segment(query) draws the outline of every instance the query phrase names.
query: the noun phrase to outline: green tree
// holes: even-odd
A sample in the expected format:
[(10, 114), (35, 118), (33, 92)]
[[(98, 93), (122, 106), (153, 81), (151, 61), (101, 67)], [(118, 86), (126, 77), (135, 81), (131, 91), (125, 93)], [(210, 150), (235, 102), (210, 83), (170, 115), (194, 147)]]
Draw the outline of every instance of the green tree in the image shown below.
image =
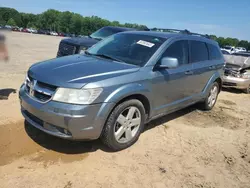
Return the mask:
[(39, 23), (40, 21), (40, 26), (45, 29), (53, 30), (57, 30), (58, 28), (59, 17), (61, 12), (58, 11), (53, 9), (50, 9), (44, 12), (40, 15), (40, 18)]
[(68, 11), (64, 12), (62, 12), (59, 14), (58, 23), (59, 31), (62, 32), (69, 33), (70, 24), (71, 18), (73, 13), (72, 13)]
[(81, 32), (82, 22), (82, 16), (79, 14), (73, 14), (70, 20), (69, 29), (70, 33), (78, 34), (78, 36)]
[(12, 8), (1, 7), (0, 10), (0, 17), (2, 18), (2, 22), (5, 22), (6, 25), (8, 21), (12, 18), (18, 26), (19, 25), (21, 24), (21, 19), (20, 15), (18, 11)]
[(29, 14), (25, 13), (20, 13), (21, 19), (21, 24), (20, 26), (24, 28), (31, 27), (27, 25), (32, 23), (32, 25), (37, 27), (38, 25), (38, 17), (39, 15), (32, 14), (28, 13)]
[(250, 43), (249, 42), (245, 40), (240, 40), (242, 41), (239, 41), (238, 45), (239, 47), (243, 47), (247, 49)]
[[(25, 27), (23, 28), (30, 27), (40, 29), (45, 29), (54, 30), (58, 32), (70, 33), (74, 34), (89, 35), (102, 27), (107, 26), (119, 26), (124, 27), (135, 28), (141, 30), (147, 29), (147, 26), (134, 23), (128, 23), (122, 24), (117, 21), (111, 21), (95, 16), (87, 17), (83, 17), (82, 15), (67, 11), (61, 12), (53, 9), (49, 9), (46, 11), (40, 14), (20, 13), (16, 10), (12, 8), (0, 7), (0, 24), (3, 25), (7, 24), (10, 25), (16, 25), (20, 27)], [(214, 35), (209, 35), (212, 39), (218, 42), (221, 47), (227, 45), (244, 47), (250, 50), (250, 42), (245, 40), (239, 40), (235, 38), (230, 38), (218, 37)], [(157, 30), (157, 28), (153, 28), (152, 30)], [(167, 29), (163, 31), (168, 32)]]
[(10, 18), (7, 22), (6, 24), (12, 26), (16, 26), (16, 23), (14, 19), (12, 18)]
[(27, 24), (27, 28), (35, 28), (36, 29), (37, 28), (35, 24), (36, 23), (30, 22)]

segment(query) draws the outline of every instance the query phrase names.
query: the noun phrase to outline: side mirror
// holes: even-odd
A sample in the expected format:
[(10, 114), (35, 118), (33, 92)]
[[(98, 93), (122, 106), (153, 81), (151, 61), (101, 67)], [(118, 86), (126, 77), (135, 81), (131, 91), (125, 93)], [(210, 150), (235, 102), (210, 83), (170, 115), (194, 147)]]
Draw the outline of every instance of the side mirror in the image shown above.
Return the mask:
[(169, 57), (166, 57), (162, 58), (160, 63), (159, 68), (166, 69), (170, 69), (178, 67), (179, 63), (178, 64), (178, 59), (176, 58)]

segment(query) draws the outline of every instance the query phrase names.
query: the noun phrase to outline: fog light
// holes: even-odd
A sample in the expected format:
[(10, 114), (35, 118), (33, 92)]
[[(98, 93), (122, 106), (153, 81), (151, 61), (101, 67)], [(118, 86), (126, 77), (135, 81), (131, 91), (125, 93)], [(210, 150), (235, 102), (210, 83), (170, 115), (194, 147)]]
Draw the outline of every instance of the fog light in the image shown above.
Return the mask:
[(68, 134), (68, 132), (65, 128), (64, 130), (64, 133), (67, 134)]

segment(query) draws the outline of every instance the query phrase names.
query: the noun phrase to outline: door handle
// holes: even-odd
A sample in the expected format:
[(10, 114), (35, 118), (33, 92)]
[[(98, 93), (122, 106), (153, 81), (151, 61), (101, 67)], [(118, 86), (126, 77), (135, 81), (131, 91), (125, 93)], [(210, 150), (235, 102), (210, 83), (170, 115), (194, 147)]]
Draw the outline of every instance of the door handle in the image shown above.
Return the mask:
[(187, 71), (186, 70), (185, 75), (192, 75), (193, 73), (193, 71)]
[(212, 70), (216, 69), (216, 67), (214, 66), (209, 66), (209, 69)]

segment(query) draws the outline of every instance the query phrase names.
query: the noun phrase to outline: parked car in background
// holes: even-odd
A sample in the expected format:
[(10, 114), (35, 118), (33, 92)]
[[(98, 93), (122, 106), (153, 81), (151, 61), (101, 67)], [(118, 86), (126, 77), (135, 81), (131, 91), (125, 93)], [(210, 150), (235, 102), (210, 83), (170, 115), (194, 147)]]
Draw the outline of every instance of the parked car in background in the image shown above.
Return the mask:
[(57, 54), (57, 57), (65, 56), (70, 55), (82, 53), (87, 49), (98, 42), (99, 41), (113, 34), (125, 31), (133, 31), (136, 29), (120, 27), (106, 26), (108, 27), (104, 27), (91, 34), (91, 35), (87, 37), (77, 38), (69, 38), (61, 40), (61, 42), (60, 42)]
[(22, 32), (29, 33), (29, 30), (26, 28), (24, 28), (20, 31)]
[(19, 27), (15, 26), (13, 28), (12, 26), (12, 31), (16, 31), (19, 32), (19, 30), (20, 32)]
[(223, 55), (224, 54), (228, 55), (231, 54), (227, 51), (222, 49), (221, 51)]
[(221, 50), (224, 50), (231, 54), (234, 53), (235, 53), (235, 47), (233, 46), (223, 46), (225, 47), (221, 48)]
[(224, 55), (225, 61), (226, 61), (226, 65), (223, 80), (223, 87), (240, 89), (244, 91), (246, 93), (250, 93), (250, 53), (249, 53), (240, 52), (236, 53), (228, 55)]
[(67, 35), (64, 33), (60, 32), (59, 31), (58, 36), (65, 37)]
[(238, 52), (247, 52), (246, 48), (242, 47), (236, 47), (235, 50), (236, 54)]
[(19, 94), (21, 105), (21, 111), (26, 120), (35, 127), (49, 134), (66, 139), (77, 140), (91, 140), (101, 138), (106, 145), (115, 151), (125, 149), (136, 142), (144, 128), (145, 123), (198, 102), (204, 110), (211, 110), (215, 104), (221, 88), (224, 60), (217, 42), (203, 37), (190, 34), (165, 33), (144, 31), (129, 31), (115, 34), (99, 42), (81, 55), (68, 56), (54, 59), (32, 65), (28, 71), (26, 80), (19, 90)]
[(33, 33), (37, 33), (37, 30), (33, 28), (30, 28), (30, 32)]
[(9, 30), (13, 29), (11, 28), (13, 27), (9, 25), (5, 25), (5, 28)]
[(28, 31), (31, 33), (37, 33), (37, 30), (33, 28), (28, 28)]
[(12, 27), (7, 25), (1, 25), (0, 28), (1, 30), (10, 31), (12, 30)]
[(54, 36), (58, 36), (58, 33), (54, 31), (52, 31), (51, 30), (50, 35)]
[(41, 29), (39, 30), (38, 30), (37, 34), (41, 34), (50, 35), (50, 31), (42, 29)]

